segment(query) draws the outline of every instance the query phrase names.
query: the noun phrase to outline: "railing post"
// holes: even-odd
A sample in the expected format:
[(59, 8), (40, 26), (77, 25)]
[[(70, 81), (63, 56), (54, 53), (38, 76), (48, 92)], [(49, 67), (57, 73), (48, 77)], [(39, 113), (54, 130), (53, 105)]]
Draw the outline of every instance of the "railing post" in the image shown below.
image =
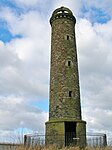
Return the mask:
[(103, 136), (103, 146), (106, 147), (107, 145), (107, 138), (105, 133)]
[(27, 141), (27, 135), (24, 135), (24, 144), (26, 147)]

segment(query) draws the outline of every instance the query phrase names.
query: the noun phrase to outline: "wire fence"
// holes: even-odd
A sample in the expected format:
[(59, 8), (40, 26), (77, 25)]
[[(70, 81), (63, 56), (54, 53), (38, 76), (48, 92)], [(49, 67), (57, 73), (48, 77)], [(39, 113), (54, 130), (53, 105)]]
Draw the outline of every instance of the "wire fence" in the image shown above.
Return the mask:
[[(6, 144), (4, 143), (9, 144), (23, 144), (24, 142), (24, 133), (18, 133), (12, 132), (14, 133), (9, 134), (11, 133), (7, 134), (4, 135), (0, 134), (0, 145), (2, 143)], [(32, 133), (32, 135), (33, 135), (33, 134)]]
[(87, 146), (92, 147), (103, 147), (107, 146), (107, 139), (106, 134), (96, 133), (98, 134), (87, 134)]
[[(0, 141), (0, 150), (14, 150), (19, 146), (23, 145), (23, 144), (28, 147), (35, 148), (39, 146), (45, 146), (45, 134), (33, 133), (35, 134), (26, 134), (19, 137), (18, 135), (16, 139), (16, 135), (15, 137), (10, 136), (6, 138), (5, 138), (4, 142), (2, 138), (2, 141)], [(101, 148), (106, 146), (109, 145), (107, 146), (112, 146), (112, 138), (109, 138), (107, 142), (107, 139), (106, 134), (96, 133), (98, 134), (94, 133), (94, 134), (87, 133), (86, 136), (87, 145), (88, 147), (92, 147), (96, 148), (97, 147), (101, 147)], [(73, 144), (70, 146), (78, 146), (76, 145), (80, 142), (80, 138), (76, 137), (78, 138), (74, 138), (72, 139), (70, 138), (71, 141), (68, 141)], [(64, 143), (66, 140), (61, 141), (60, 139), (64, 139), (65, 135), (56, 135), (55, 138), (56, 141), (58, 141), (58, 143)], [(52, 138), (51, 134), (50, 136), (49, 134), (50, 138), (51, 140)], [(51, 144), (53, 144), (52, 142)]]
[(21, 146), (20, 144), (16, 144), (8, 143), (0, 143), (0, 150), (17, 150), (17, 148)]
[[(103, 147), (107, 146), (107, 139), (106, 134), (88, 134), (87, 132), (87, 146), (90, 147)], [(26, 134), (24, 137), (24, 144), (29, 147), (33, 147), (33, 148), (38, 146), (39, 145), (45, 145), (45, 135), (43, 134)], [(72, 146), (77, 146), (77, 142), (78, 143), (80, 142), (80, 138), (76, 138), (72, 139)], [(55, 139), (59, 139), (59, 140), (61, 139), (60, 136), (64, 137), (64, 135), (57, 135), (56, 134)], [(64, 143), (64, 141), (58, 141), (58, 143)], [(51, 135), (48, 136), (51, 136), (50, 138), (52, 139), (52, 137)]]

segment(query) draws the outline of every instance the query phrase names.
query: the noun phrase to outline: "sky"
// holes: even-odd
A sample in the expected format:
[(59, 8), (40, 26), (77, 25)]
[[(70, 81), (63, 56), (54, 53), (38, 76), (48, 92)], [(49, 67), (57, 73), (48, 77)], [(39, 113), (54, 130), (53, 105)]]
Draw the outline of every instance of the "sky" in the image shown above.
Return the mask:
[(81, 95), (82, 117), (87, 123), (87, 132), (100, 133), (105, 133), (112, 138), (112, 74), (112, 50), (111, 52), (112, 44), (112, 0), (96, 0), (92, 1), (88, 0), (43, 0), (0, 0), (0, 141), (16, 132), (29, 133), (45, 133), (45, 123), (48, 119), (49, 103), (50, 58), (51, 46), (51, 29), (49, 21), (53, 11), (57, 8), (63, 6), (70, 8), (77, 20), (75, 28), (79, 68), (80, 87)]

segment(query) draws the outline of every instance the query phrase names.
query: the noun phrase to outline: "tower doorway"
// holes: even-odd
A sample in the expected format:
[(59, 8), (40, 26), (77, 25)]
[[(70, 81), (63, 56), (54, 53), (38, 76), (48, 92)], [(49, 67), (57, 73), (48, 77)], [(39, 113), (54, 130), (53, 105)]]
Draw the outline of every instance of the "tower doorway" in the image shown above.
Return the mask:
[(74, 122), (65, 122), (65, 146), (71, 146), (76, 145), (76, 139), (75, 141), (76, 135), (76, 123)]

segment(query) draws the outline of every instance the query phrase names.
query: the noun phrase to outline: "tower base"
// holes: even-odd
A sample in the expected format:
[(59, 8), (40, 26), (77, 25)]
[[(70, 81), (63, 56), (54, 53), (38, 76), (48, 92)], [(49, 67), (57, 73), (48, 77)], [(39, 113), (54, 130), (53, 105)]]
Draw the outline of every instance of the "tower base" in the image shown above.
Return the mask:
[(86, 146), (86, 122), (81, 120), (73, 120), (65, 119), (67, 120), (60, 119), (62, 120), (54, 120), (46, 122), (46, 137), (45, 139), (46, 145), (54, 145), (54, 144), (60, 147), (67, 146), (80, 146), (78, 147), (82, 148)]

